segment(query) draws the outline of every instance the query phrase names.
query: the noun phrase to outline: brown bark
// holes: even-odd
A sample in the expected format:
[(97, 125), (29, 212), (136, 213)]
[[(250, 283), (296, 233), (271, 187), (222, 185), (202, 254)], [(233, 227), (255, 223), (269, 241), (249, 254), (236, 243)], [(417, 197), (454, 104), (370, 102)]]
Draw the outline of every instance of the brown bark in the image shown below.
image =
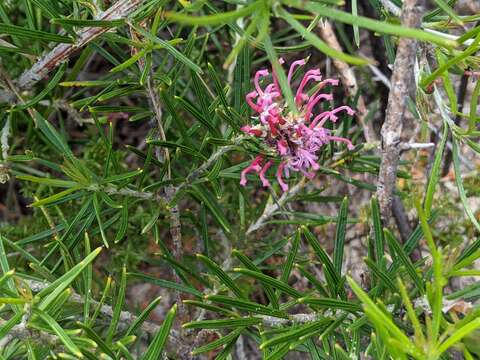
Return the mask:
[[(386, 226), (392, 214), (392, 199), (396, 184), (396, 177), (401, 148), (400, 144), (405, 112), (407, 105), (407, 99), (414, 85), (413, 76), (413, 72), (417, 46), (417, 41), (412, 39), (404, 38), (400, 38), (398, 46), (391, 81), (392, 86), (389, 95), (386, 117), (381, 132), (381, 147), (382, 157), (377, 188), (377, 195), (380, 207), (382, 219)], [(401, 21), (403, 26), (407, 27), (416, 28), (420, 26), (422, 17), (424, 0), (406, 0), (403, 5)]]

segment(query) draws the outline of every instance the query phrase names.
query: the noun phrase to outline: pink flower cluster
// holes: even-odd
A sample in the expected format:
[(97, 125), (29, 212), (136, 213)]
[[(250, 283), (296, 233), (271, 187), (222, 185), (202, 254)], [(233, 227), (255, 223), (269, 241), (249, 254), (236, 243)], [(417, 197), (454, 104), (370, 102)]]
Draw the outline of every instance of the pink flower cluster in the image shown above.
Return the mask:
[[(326, 121), (337, 122), (337, 112), (346, 111), (351, 117), (355, 113), (349, 106), (342, 106), (314, 115), (314, 108), (322, 101), (329, 101), (333, 99), (332, 95), (320, 92), (327, 85), (338, 86), (338, 80), (330, 79), (323, 80), (319, 69), (308, 70), (301, 81), (294, 96), (295, 104), (298, 110), (296, 114), (290, 113), (282, 96), (276, 73), (272, 69), (272, 82), (263, 88), (260, 85), (260, 79), (269, 76), (267, 68), (256, 72), (254, 79), (255, 90), (246, 95), (246, 102), (258, 115), (253, 118), (259, 120), (257, 124), (243, 126), (241, 130), (250, 135), (263, 139), (266, 145), (272, 149), (281, 159), (276, 172), (276, 178), (283, 191), (288, 191), (288, 186), (282, 178), (289, 175), (290, 171), (300, 172), (309, 178), (314, 178), (315, 172), (319, 169), (317, 153), (322, 146), (332, 141), (345, 142), (350, 150), (354, 147), (349, 139), (332, 135), (330, 130), (323, 127)], [(242, 171), (240, 183), (244, 187), (247, 182), (247, 174), (251, 172), (257, 172), (264, 187), (271, 186), (266, 177), (266, 173), (273, 164), (273, 160), (269, 160), (264, 163), (264, 157), (260, 154)], [(287, 78), (290, 85), (295, 69), (306, 64), (304, 59), (293, 62), (290, 67)], [(315, 86), (309, 86), (312, 82)], [(305, 90), (309, 87), (310, 91)]]

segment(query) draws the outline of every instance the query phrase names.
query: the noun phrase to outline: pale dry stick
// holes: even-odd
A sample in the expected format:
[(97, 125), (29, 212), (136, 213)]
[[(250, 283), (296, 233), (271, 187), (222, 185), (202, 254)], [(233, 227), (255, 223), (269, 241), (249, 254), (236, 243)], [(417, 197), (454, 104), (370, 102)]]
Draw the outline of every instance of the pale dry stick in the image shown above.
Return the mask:
[(126, 188), (118, 188), (111, 186), (106, 186), (101, 188), (95, 187), (89, 187), (89, 190), (95, 191), (104, 190), (107, 194), (112, 195), (120, 195), (124, 196), (137, 198), (145, 200), (156, 201), (162, 205), (166, 206), (168, 200), (163, 196), (157, 193), (152, 192), (148, 192), (138, 191), (132, 189)]
[(229, 151), (234, 149), (239, 146), (242, 141), (248, 138), (247, 136), (239, 136), (231, 140), (232, 144), (221, 147), (217, 150), (198, 168), (194, 170), (186, 177), (185, 181), (176, 188), (176, 192), (180, 192), (182, 190), (186, 187), (190, 185), (209, 169), (214, 163)]
[[(44, 56), (28, 70), (23, 73), (17, 81), (17, 87), (22, 90), (28, 89), (32, 87), (38, 82), (47, 76), (49, 72), (56, 68), (62, 63), (66, 61), (73, 55), (75, 51), (89, 43), (108, 30), (108, 28), (93, 27), (82, 30), (77, 33), (78, 37), (73, 44), (59, 44)], [(145, 0), (119, 0), (106, 11), (99, 13), (95, 20), (101, 20), (105, 21), (122, 19), (126, 18), (136, 10)]]
[(318, 321), (320, 317), (318, 313), (301, 313), (299, 314), (288, 315), (288, 319), (282, 318), (278, 318), (270, 316), (264, 315), (257, 316), (262, 319), (263, 324), (272, 327), (278, 327), (287, 325), (300, 324)]
[[(172, 240), (173, 247), (172, 252), (176, 261), (183, 261), (183, 249), (179, 208), (177, 204), (173, 206), (167, 206), (170, 216), (170, 233)], [(156, 128), (162, 141), (166, 141), (166, 136), (163, 124), (163, 114), (158, 94), (155, 88), (151, 74), (147, 76), (147, 93), (153, 110), (156, 123)], [(180, 359), (190, 359), (191, 345), (186, 333), (182, 328), (179, 333), (183, 341), (178, 344), (175, 352)], [(178, 309), (178, 318), (181, 323), (187, 321), (188, 313), (182, 301), (181, 294), (178, 290), (174, 292)], [(166, 179), (171, 181), (171, 166), (170, 162), (171, 158), (168, 148), (164, 148), (164, 158), (167, 168)], [(165, 189), (165, 196), (168, 202), (172, 200), (177, 190), (170, 184)], [(182, 281), (176, 271), (172, 269), (174, 279), (177, 284), (182, 284)], [(157, 160), (161, 161), (160, 154), (157, 150), (156, 154)]]
[[(176, 261), (182, 261), (183, 253), (180, 217), (178, 206), (176, 205), (169, 208), (170, 216), (170, 232), (173, 244), (173, 255)], [(147, 77), (147, 92), (156, 122), (156, 129), (162, 141), (166, 141), (166, 136), (163, 125), (163, 114), (158, 93), (156, 92), (151, 74)], [(171, 180), (170, 154), (168, 148), (164, 148), (164, 158), (167, 168), (166, 179)], [(177, 305), (179, 310), (180, 316), (184, 315), (185, 311), (183, 303), (182, 304), (180, 293), (176, 290)], [(175, 190), (172, 185), (168, 185), (165, 190), (166, 198), (169, 201), (174, 196)], [(181, 283), (181, 280), (176, 272), (173, 270), (173, 275), (177, 283)], [(157, 160), (161, 161), (162, 160), (159, 152), (156, 152)]]
[(5, 161), (8, 157), (8, 152), (10, 147), (9, 145), (10, 125), (10, 117), (7, 117), (6, 121), (1, 131), (0, 140), (0, 149), (1, 147), (2, 160)]
[[(27, 323), (20, 323), (12, 328), (4, 339), (1, 340), (0, 345), (4, 346), (9, 342), (15, 339), (34, 339), (48, 344), (61, 346), (61, 341), (55, 335), (28, 327)], [(137, 316), (127, 311), (121, 311), (119, 319), (119, 329), (124, 330), (133, 323), (138, 320)], [(161, 326), (144, 320), (139, 328), (145, 333), (152, 337), (160, 330)], [(32, 292), (37, 293), (48, 287), (51, 283), (32, 280), (25, 280)], [(173, 351), (173, 345), (176, 349), (182, 342), (182, 339), (176, 330), (172, 329), (169, 338), (169, 345)], [(108, 318), (112, 318), (114, 313), (113, 309), (110, 305), (102, 304), (99, 313)], [(83, 304), (84, 300), (82, 296), (72, 291), (70, 298), (73, 303)], [(92, 299), (90, 302), (92, 306), (97, 307), (101, 304), (98, 301)], [(6, 321), (0, 318), (0, 328), (5, 325)]]
[(277, 201), (272, 203), (267, 206), (262, 214), (257, 220), (256, 222), (250, 225), (246, 233), (248, 235), (256, 231), (265, 225), (266, 221), (281, 207), (287, 203), (287, 201), (293, 197), (304, 188), (308, 181), (304, 176), (297, 184), (287, 191), (283, 193), (281, 197)]
[[(389, 95), (385, 121), (382, 127), (381, 133), (382, 147), (381, 146), (382, 156), (377, 187), (377, 195), (380, 207), (383, 224), (387, 225), (390, 219), (392, 212), (393, 193), (396, 185), (397, 171), (400, 153), (400, 144), (405, 112), (407, 105), (407, 99), (410, 93), (411, 87), (414, 83), (413, 78), (413, 71), (415, 62), (417, 46), (417, 40), (406, 38), (400, 38), (393, 69), (391, 84), (392, 86)], [(401, 20), (402, 26), (412, 28), (416, 28), (420, 27), (423, 11), (423, 4), (424, 0), (405, 0), (403, 6)]]
[[(120, 311), (119, 323), (120, 329), (126, 329), (131, 324), (137, 321), (138, 317), (130, 312), (126, 311)], [(153, 336), (157, 333), (161, 326), (145, 320), (139, 328), (147, 334)], [(31, 280), (25, 280), (32, 291), (32, 292), (37, 293), (41, 291), (50, 285), (51, 283)], [(102, 304), (99, 313), (108, 318), (112, 318), (114, 313), (113, 309), (110, 305)], [(84, 304), (84, 298), (79, 294), (72, 292), (70, 299), (73, 303)], [(181, 342), (181, 338), (176, 331), (172, 329), (171, 332), (172, 342), (175, 343)], [(91, 299), (90, 304), (94, 307), (98, 307), (100, 304), (98, 301)]]
[[(338, 59), (333, 59), (333, 63), (339, 74), (342, 82), (349, 96), (354, 97), (357, 95), (358, 90), (358, 86), (354, 71), (348, 64)], [(370, 143), (374, 143), (378, 140), (371, 122), (366, 122), (365, 119), (368, 113), (363, 96), (360, 94), (356, 108), (356, 114), (360, 124), (362, 126), (365, 138)], [(343, 51), (335, 34), (332, 26), (330, 22), (325, 20), (319, 23), (319, 28), (322, 39), (326, 42), (328, 46), (338, 51)]]
[(390, 0), (380, 0), (380, 2), (386, 10), (387, 10), (392, 14), (395, 16), (400, 17), (401, 15), (401, 8), (400, 8)]
[[(183, 253), (181, 236), (179, 214), (178, 206), (174, 206), (169, 209), (171, 218), (170, 231), (173, 243), (173, 255), (178, 262), (183, 257)], [(152, 78), (149, 74), (147, 81), (147, 91), (151, 105), (154, 111), (156, 122), (156, 127), (162, 141), (166, 141), (166, 135), (163, 126), (163, 120), (162, 118), (163, 114), (158, 95), (154, 87)], [(166, 176), (167, 180), (171, 180), (170, 154), (168, 148), (164, 148), (164, 158), (167, 165), (167, 172)], [(165, 190), (166, 195), (166, 199), (170, 200), (174, 196), (175, 190), (172, 185), (168, 185)], [(157, 160), (161, 161), (159, 154), (157, 154)], [(181, 281), (178, 277), (177, 282)]]
[[(12, 328), (5, 337), (0, 340), (0, 349), (3, 349), (9, 343), (14, 340), (28, 340), (33, 341), (37, 343), (56, 345), (62, 345), (61, 341), (54, 335), (50, 334), (46, 332), (37, 330), (27, 327), (27, 324), (21, 323), (12, 327)], [(8, 322), (0, 318), (0, 328), (3, 328)]]
[[(258, 315), (262, 320), (264, 325), (272, 327), (286, 325), (306, 323), (318, 320), (318, 314), (314, 313), (301, 313), (288, 315), (288, 319), (269, 316)], [(56, 336), (51, 334), (30, 329), (23, 325), (19, 324), (12, 329), (9, 334), (15, 338), (22, 338), (33, 332), (38, 333), (41, 339), (52, 344), (59, 342)], [(121, 329), (124, 329), (137, 320), (137, 316), (127, 311), (121, 311), (119, 322)], [(32, 292), (37, 293), (51, 285), (47, 282), (31, 280), (25, 280)], [(147, 321), (143, 321), (140, 329), (146, 333), (152, 336), (157, 333), (161, 326)], [(172, 329), (169, 338), (169, 344), (177, 346), (183, 341), (178, 332)], [(112, 318), (114, 311), (110, 305), (102, 304), (100, 308), (100, 313), (107, 318)], [(70, 299), (73, 303), (83, 304), (84, 298), (79, 294), (72, 292)], [(101, 304), (97, 301), (92, 299), (90, 303), (93, 307), (97, 307)], [(6, 323), (4, 319), (0, 319), (0, 327)]]

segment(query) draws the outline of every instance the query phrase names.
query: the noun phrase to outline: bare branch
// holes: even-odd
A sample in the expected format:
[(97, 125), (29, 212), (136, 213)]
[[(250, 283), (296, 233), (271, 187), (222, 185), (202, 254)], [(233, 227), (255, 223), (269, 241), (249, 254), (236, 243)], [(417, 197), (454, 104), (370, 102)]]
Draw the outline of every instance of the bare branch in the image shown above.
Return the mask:
[[(137, 320), (138, 318), (137, 316), (127, 311), (121, 311), (119, 321), (119, 326), (124, 329)], [(160, 328), (160, 325), (155, 324), (144, 320), (140, 328), (147, 334), (154, 336)], [(37, 293), (44, 289), (51, 284), (47, 282), (36, 281), (32, 280), (25, 280), (32, 291), (32, 292)], [(110, 305), (102, 304), (99, 313), (108, 318), (113, 318), (113, 309)], [(80, 295), (74, 292), (71, 293), (70, 300), (76, 303), (83, 304), (84, 302), (83, 296)], [(171, 337), (171, 341), (175, 343), (179, 341), (179, 337), (176, 331), (172, 330)], [(91, 298), (90, 303), (93, 307), (97, 307), (101, 304), (97, 301), (92, 299)], [(0, 323), (1, 325), (1, 318)]]
[[(4, 338), (0, 340), (0, 348), (4, 348), (9, 342), (15, 339), (20, 340), (24, 340), (22, 339), (33, 341), (37, 343), (45, 343), (53, 345), (61, 345), (61, 341), (54, 335), (43, 331), (39, 331), (28, 327), (23, 321), (22, 323), (15, 325), (8, 333)], [(6, 325), (7, 321), (0, 318), (0, 328)]]
[[(382, 141), (382, 157), (377, 188), (377, 195), (379, 202), (383, 222), (386, 224), (390, 219), (392, 212), (392, 195), (396, 185), (396, 178), (397, 170), (401, 148), (400, 144), (405, 112), (407, 104), (407, 99), (410, 93), (411, 87), (414, 83), (413, 78), (413, 71), (415, 62), (417, 46), (417, 41), (412, 39), (404, 38), (400, 38), (397, 50), (391, 82), (392, 86), (389, 96), (385, 121), (383, 125), (381, 133)], [(417, 28), (421, 25), (423, 0), (405, 0), (402, 11), (402, 25), (406, 27)]]
[[(46, 77), (48, 73), (65, 61), (68, 60), (73, 53), (95, 39), (108, 30), (107, 28), (91, 27), (78, 32), (78, 37), (76, 42), (72, 44), (62, 44), (58, 45), (43, 57), (28, 70), (21, 75), (17, 82), (17, 87), (23, 90), (31, 88), (39, 81)], [(110, 20), (126, 18), (144, 2), (144, 0), (119, 0), (107, 10), (98, 15), (94, 20)]]
[(250, 225), (246, 233), (248, 235), (264, 226), (267, 220), (281, 207), (286, 204), (286, 202), (300, 192), (304, 187), (308, 181), (304, 176), (303, 179), (290, 189), (282, 194), (282, 195), (277, 202), (274, 202), (268, 205), (267, 206), (261, 216), (257, 220), (256, 222)]

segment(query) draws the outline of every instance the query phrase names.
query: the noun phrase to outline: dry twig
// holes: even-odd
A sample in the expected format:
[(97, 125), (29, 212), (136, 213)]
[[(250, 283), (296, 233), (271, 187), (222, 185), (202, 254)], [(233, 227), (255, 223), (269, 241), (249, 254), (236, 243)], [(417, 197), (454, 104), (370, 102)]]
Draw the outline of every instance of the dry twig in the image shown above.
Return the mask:
[[(407, 99), (410, 93), (413, 76), (414, 63), (416, 58), (417, 42), (416, 40), (405, 38), (400, 38), (397, 50), (391, 82), (392, 86), (389, 96), (385, 121), (382, 127), (381, 135), (382, 141), (382, 157), (377, 188), (377, 193), (383, 222), (387, 225), (392, 213), (392, 197), (396, 184), (396, 178), (397, 170), (401, 148), (400, 144), (405, 112), (407, 104)], [(423, 0), (405, 0), (402, 11), (402, 25), (406, 27), (417, 28), (421, 25), (422, 13), (421, 8), (423, 4)]]
[[(354, 71), (348, 64), (338, 59), (333, 59), (333, 63), (341, 78), (341, 81), (350, 97), (355, 97), (358, 91), (358, 86)], [(368, 113), (363, 96), (360, 94), (356, 108), (356, 113), (359, 121), (363, 129), (364, 135), (368, 143), (373, 143), (377, 141), (377, 137), (374, 130), (371, 122), (366, 122), (365, 119)], [(342, 51), (342, 49), (335, 34), (332, 26), (330, 22), (325, 20), (319, 23), (320, 34), (322, 38), (328, 45), (330, 47), (338, 51)]]
[[(93, 27), (79, 31), (77, 40), (72, 44), (62, 44), (58, 45), (44, 56), (28, 70), (21, 75), (17, 82), (17, 87), (23, 90), (31, 88), (39, 81), (46, 77), (48, 73), (64, 62), (68, 60), (73, 53), (95, 39), (109, 29), (107, 28)], [(144, 0), (119, 0), (104, 12), (101, 12), (94, 20), (110, 20), (126, 18), (144, 2)]]

